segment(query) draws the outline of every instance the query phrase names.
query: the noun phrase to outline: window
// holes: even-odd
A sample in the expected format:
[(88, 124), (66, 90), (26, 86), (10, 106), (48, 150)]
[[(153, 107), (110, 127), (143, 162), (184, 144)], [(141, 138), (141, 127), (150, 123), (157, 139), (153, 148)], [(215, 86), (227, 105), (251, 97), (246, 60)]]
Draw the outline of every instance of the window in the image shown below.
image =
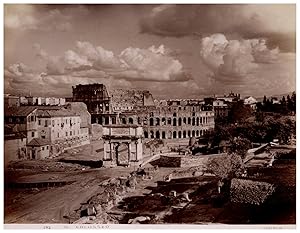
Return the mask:
[(32, 132), (32, 137), (35, 137), (35, 132)]
[(38, 123), (38, 125), (41, 125), (41, 120), (39, 118)]
[(34, 121), (34, 116), (31, 116), (31, 121)]
[(72, 131), (70, 131), (70, 136), (72, 136)]
[(46, 148), (48, 151), (49, 147), (49, 146), (47, 146)]
[(55, 122), (55, 120), (52, 120), (52, 125), (54, 128)]
[(68, 136), (68, 132), (66, 132), (66, 136)]
[(45, 120), (45, 127), (48, 127), (48, 120)]

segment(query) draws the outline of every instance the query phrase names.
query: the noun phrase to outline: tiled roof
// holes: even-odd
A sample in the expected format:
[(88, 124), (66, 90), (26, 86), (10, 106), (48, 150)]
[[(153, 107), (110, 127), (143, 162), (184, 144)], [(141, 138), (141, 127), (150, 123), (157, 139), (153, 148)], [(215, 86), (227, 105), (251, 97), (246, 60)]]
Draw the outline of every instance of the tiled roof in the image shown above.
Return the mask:
[(37, 106), (21, 106), (17, 108), (11, 108), (5, 109), (4, 113), (6, 117), (7, 116), (27, 116), (36, 109), (37, 109)]
[(37, 113), (38, 117), (53, 117), (70, 116), (79, 116), (79, 114), (74, 111), (65, 109), (55, 109), (57, 110), (51, 109), (38, 109)]
[(50, 145), (51, 143), (49, 140), (45, 139), (37, 138), (35, 138), (31, 140), (27, 145), (32, 146), (39, 146)]

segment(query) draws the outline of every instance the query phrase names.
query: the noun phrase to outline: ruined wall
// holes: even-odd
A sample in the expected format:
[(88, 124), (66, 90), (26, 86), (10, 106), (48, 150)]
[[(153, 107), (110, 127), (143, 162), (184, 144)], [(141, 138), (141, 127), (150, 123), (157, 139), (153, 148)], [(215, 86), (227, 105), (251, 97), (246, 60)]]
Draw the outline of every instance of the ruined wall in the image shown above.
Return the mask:
[(21, 139), (5, 140), (4, 141), (4, 163), (5, 167), (10, 161), (15, 161), (20, 159), (24, 159), (26, 156), (26, 138)]
[(152, 94), (148, 91), (144, 91), (143, 94), (143, 105), (146, 106), (154, 106), (154, 100)]
[(72, 111), (73, 112), (75, 112), (80, 115), (81, 121), (80, 126), (82, 127), (86, 127), (90, 129), (91, 127), (91, 115), (88, 111), (87, 106), (85, 103), (81, 102), (71, 102), (66, 105), (66, 109), (68, 109)]

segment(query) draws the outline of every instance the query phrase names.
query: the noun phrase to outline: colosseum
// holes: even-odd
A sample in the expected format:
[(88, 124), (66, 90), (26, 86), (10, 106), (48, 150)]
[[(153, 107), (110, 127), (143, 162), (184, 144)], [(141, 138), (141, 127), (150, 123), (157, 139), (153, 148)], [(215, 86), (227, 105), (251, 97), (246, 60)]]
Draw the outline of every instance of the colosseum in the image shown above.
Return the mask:
[(155, 138), (162, 139), (183, 139), (191, 137), (200, 137), (206, 132), (214, 128), (214, 113), (211, 106), (205, 105), (204, 101), (199, 99), (184, 99), (162, 100), (154, 100), (150, 91), (128, 90), (119, 89), (115, 90), (109, 90), (102, 84), (89, 84), (73, 87), (73, 101), (82, 101), (86, 103), (91, 114), (92, 119), (92, 123), (97, 123), (105, 126), (112, 125), (135, 125), (142, 126), (144, 139), (151, 139)]

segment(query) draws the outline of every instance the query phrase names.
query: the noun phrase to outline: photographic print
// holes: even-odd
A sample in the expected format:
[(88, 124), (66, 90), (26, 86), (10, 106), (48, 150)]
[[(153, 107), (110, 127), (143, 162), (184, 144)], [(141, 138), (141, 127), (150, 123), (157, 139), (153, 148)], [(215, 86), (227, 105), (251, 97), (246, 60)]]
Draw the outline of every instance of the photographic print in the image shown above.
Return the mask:
[(128, 227), (175, 226), (211, 227), (242, 226), (247, 227), (274, 226), (288, 228), (296, 228), (296, 4), (51, 4), (4, 4), (4, 185), (4, 223), (7, 228), (29, 227), (34, 223), (36, 228), (61, 224), (69, 226)]

